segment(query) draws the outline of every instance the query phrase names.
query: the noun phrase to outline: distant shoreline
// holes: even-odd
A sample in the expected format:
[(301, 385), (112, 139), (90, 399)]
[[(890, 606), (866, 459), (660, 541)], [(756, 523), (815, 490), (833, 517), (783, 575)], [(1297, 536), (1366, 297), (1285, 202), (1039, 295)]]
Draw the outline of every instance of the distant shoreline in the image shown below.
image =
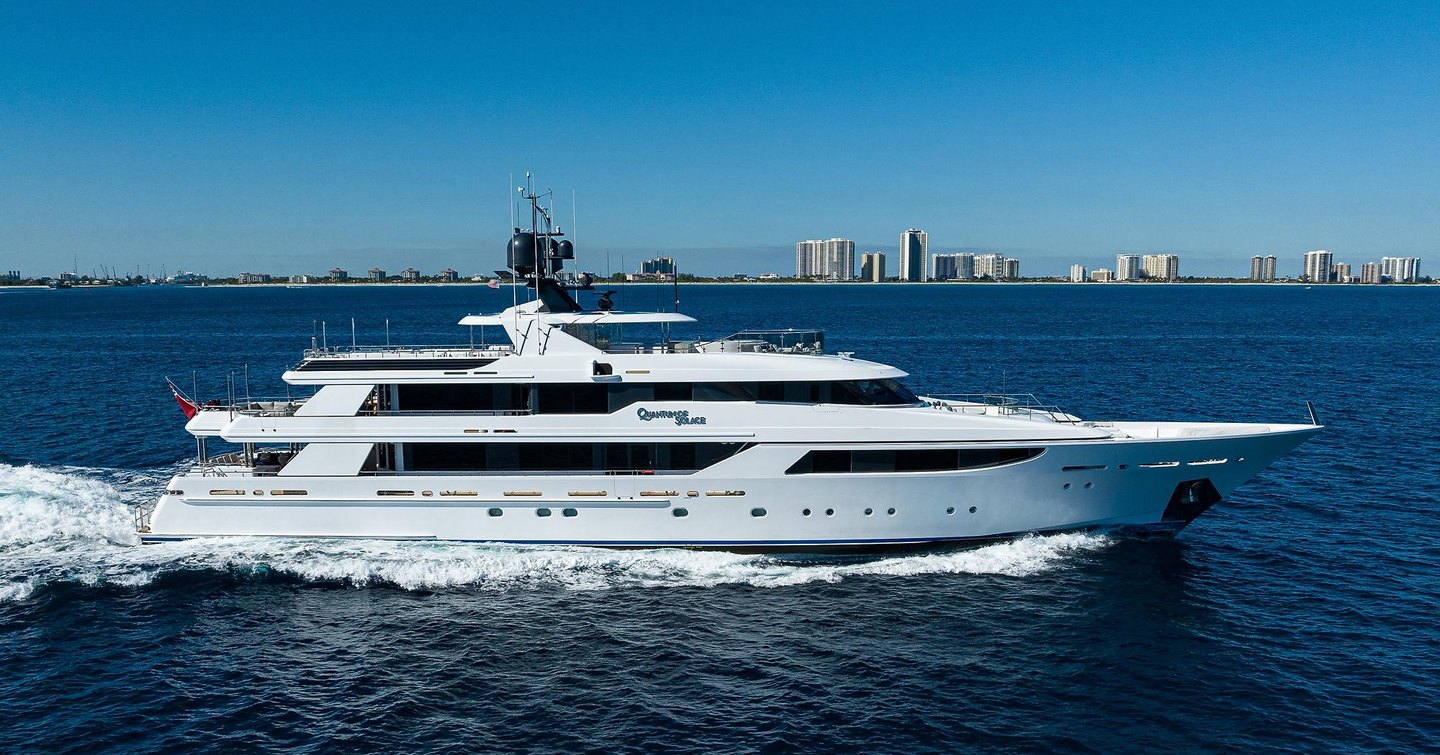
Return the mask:
[[(905, 282), (899, 281), (869, 282), (861, 281), (725, 280), (681, 281), (677, 284), (669, 281), (597, 281), (593, 284), (597, 288), (608, 286), (686, 286), (709, 285), (788, 286), (891, 286), (895, 287), (990, 286), (1070, 286), (1090, 288), (1117, 287), (1204, 286), (1312, 287), (1343, 289), (1438, 287), (1440, 281), (1409, 283), (1312, 283), (1300, 281), (1254, 281), (1232, 280), (1196, 281), (1187, 280), (1170, 282), (1148, 281), (1077, 282), (1058, 280)], [(237, 283), (110, 285), (77, 284), (63, 290), (140, 289), (180, 288), (195, 289), (203, 288), (302, 289), (382, 287), (421, 287), (432, 288), (460, 286), (490, 288), (487, 282), (464, 281), (448, 282), (351, 282), (301, 283), (272, 282), (268, 283)], [(0, 285), (0, 290), (52, 290), (47, 285)], [(519, 284), (501, 283), (500, 288)]]

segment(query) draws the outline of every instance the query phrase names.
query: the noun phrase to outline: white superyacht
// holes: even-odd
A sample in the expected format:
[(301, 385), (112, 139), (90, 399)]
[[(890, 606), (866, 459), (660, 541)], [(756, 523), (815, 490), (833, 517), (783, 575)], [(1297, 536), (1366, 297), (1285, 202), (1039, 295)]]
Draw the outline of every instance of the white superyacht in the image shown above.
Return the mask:
[[(845, 354), (827, 355), (820, 331), (754, 331), (716, 340), (679, 342), (668, 338), (669, 325), (694, 321), (678, 312), (615, 312), (606, 294), (589, 310), (574, 298), (591, 286), (564, 284), (559, 273), (574, 251), (532, 191), (530, 229), (513, 229), (508, 265), (531, 299), (496, 314), (463, 317), (459, 325), (501, 328), (509, 345), (449, 348), (312, 348), (282, 379), (318, 389), (306, 400), (198, 405), (178, 393), (199, 452), (194, 465), (174, 477), (156, 503), (137, 510), (137, 528), (144, 543), (219, 536), (400, 539), (621, 547), (683, 547), (746, 551), (849, 552), (989, 541), (1029, 534), (1090, 529), (1172, 535), (1252, 476), (1321, 429), (1312, 424), (1085, 421), (1023, 396), (916, 396), (900, 382), (906, 372)], [(666, 337), (647, 344), (623, 339), (638, 326), (665, 327)], [(207, 443), (216, 439), (241, 446), (237, 452), (211, 456)]]

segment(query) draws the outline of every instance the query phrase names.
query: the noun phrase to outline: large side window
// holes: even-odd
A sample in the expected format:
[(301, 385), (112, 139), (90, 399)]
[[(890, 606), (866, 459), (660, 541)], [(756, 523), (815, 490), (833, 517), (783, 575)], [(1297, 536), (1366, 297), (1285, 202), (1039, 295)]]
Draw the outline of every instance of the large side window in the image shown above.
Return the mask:
[(693, 401), (752, 401), (756, 399), (751, 390), (745, 383), (697, 383), (694, 387)]
[(404, 443), (407, 470), (419, 472), (574, 472), (583, 473), (677, 471), (692, 471), (702, 469), (737, 454), (748, 446), (742, 443), (701, 442), (659, 443), (533, 443), (472, 442), (468, 443)]
[(809, 451), (786, 470), (786, 474), (871, 473), (936, 471), (954, 471), (997, 467), (1029, 460), (1043, 454), (1044, 448), (977, 448), (973, 449), (817, 450)]
[(656, 390), (656, 384), (648, 383), (628, 383), (630, 384), (610, 385), (608, 409), (613, 413), (636, 403), (646, 402), (655, 400)]
[(537, 385), (538, 407), (539, 414), (609, 414), (609, 386), (602, 384), (548, 384), (542, 383)]
[(400, 384), (396, 386), (397, 411), (424, 412), (449, 411), (456, 412), (523, 411), (528, 410), (529, 396), (528, 386), (515, 384)]

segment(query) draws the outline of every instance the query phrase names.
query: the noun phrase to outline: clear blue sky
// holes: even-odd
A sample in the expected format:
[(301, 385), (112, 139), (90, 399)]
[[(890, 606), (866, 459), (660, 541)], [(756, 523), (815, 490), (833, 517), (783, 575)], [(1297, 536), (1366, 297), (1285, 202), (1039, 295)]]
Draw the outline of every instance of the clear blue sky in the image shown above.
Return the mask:
[(1183, 274), (1246, 273), (1251, 253), (1277, 253), (1282, 273), (1297, 272), (1304, 250), (1326, 247), (1353, 265), (1388, 254), (1434, 258), (1440, 231), (1440, 3), (830, 3), (177, 3), (0, 3), (0, 268), (47, 274), (72, 265), (203, 271), (322, 272), (330, 267), (481, 271), (497, 268), (508, 232), (508, 176), (530, 170), (565, 199), (577, 194), (580, 266), (597, 270), (665, 252), (696, 273), (793, 271), (793, 244), (807, 238), (851, 237), (860, 251), (893, 249), (907, 226), (927, 229), (932, 252), (980, 248), (1020, 256), (1026, 274), (1063, 273), (1071, 262), (1109, 266), (1116, 251), (1179, 251)]

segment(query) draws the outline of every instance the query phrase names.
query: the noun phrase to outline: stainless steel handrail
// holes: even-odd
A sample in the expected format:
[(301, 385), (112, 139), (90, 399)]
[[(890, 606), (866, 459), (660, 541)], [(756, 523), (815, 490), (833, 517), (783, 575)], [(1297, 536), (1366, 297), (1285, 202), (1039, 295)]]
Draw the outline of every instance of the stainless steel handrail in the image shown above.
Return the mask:
[(474, 346), (461, 344), (457, 345), (367, 345), (318, 347), (305, 349), (303, 353), (304, 358), (326, 357), (356, 357), (369, 353), (396, 354), (412, 354), (416, 356), (447, 357), (477, 357), (512, 354), (514, 350), (513, 346), (506, 344), (482, 345)]
[[(934, 393), (921, 397), (938, 399), (942, 405), (936, 407), (956, 411), (963, 412), (972, 407), (980, 409), (980, 413), (986, 413), (993, 408), (1000, 415), (1033, 414), (1047, 416), (1052, 422), (1068, 424), (1078, 424), (1080, 420), (1062, 409), (1058, 405), (1042, 403), (1033, 393)], [(956, 406), (954, 402), (960, 402), (963, 406)]]

